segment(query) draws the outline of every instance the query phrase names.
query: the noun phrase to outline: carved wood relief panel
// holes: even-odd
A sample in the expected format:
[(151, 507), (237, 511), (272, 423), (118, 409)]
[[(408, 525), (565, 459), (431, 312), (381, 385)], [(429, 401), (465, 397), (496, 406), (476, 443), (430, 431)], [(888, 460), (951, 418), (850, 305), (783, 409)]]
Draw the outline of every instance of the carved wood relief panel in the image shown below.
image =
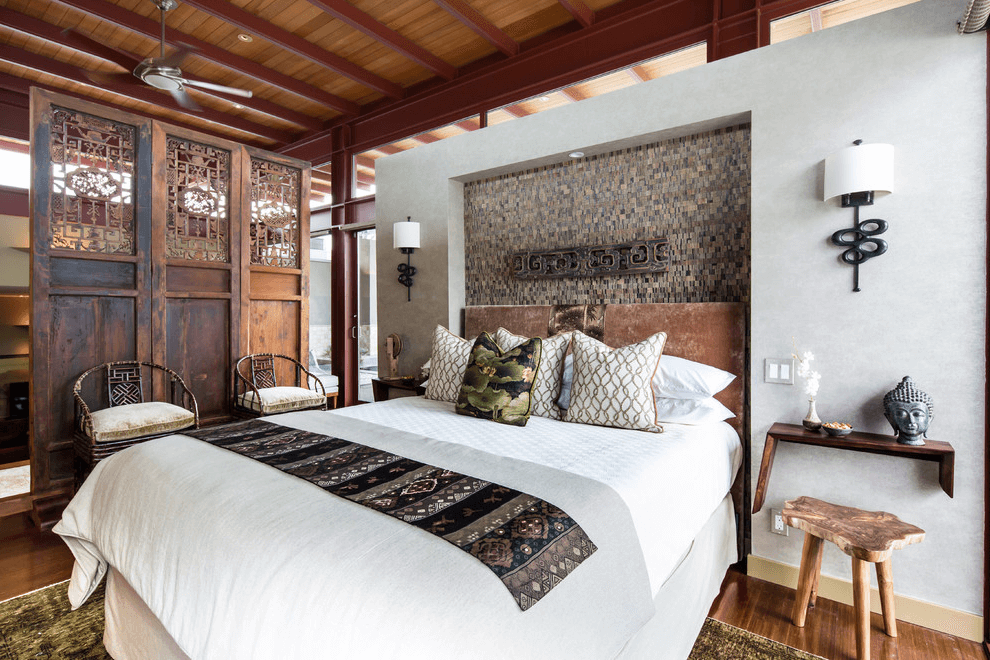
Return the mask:
[(134, 171), (136, 130), (134, 126), (55, 105), (51, 107), (50, 138), (51, 183), (50, 246), (54, 248), (109, 254), (131, 255), (135, 253), (134, 234)]
[(301, 211), (301, 170), (279, 163), (251, 157), (251, 221), (250, 236), (251, 264), (287, 268), (299, 268), (299, 227)]
[(166, 256), (170, 259), (230, 263), (230, 235), (229, 218), (230, 168), (231, 154), (228, 150), (168, 135), (166, 139)]

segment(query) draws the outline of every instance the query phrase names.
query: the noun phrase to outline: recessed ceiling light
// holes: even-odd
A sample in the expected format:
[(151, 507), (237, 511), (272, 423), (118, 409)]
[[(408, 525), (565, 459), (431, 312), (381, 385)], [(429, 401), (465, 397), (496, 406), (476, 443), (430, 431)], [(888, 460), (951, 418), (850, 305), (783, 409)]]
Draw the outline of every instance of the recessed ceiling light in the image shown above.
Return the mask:
[(578, 151), (571, 152), (571, 153), (567, 155), (571, 158), (580, 158), (584, 156), (584, 152)]
[(248, 42), (248, 43), (253, 41), (253, 37), (249, 34), (243, 33), (241, 33), (237, 35), (238, 39), (243, 42)]
[(236, 109), (243, 109), (244, 106), (238, 103), (234, 103), (233, 106)]
[(538, 98), (539, 101), (544, 102), (550, 101), (550, 97), (548, 96), (542, 96)]

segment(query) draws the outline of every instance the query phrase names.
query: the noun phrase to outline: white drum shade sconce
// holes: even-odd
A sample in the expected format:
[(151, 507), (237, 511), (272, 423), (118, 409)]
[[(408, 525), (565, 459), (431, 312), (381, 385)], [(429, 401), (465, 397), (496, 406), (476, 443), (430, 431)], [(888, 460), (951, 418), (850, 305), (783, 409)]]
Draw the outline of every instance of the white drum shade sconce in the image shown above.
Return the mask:
[(413, 283), (413, 277), (416, 273), (416, 268), (411, 266), (410, 259), (414, 249), (420, 248), (420, 223), (411, 221), (411, 217), (407, 217), (407, 221), (395, 223), (393, 227), (393, 247), (408, 257), (406, 263), (400, 263), (397, 268), (399, 273), (398, 281), (407, 288), (407, 301), (411, 301), (411, 287)]
[(894, 191), (894, 146), (887, 144), (862, 144), (862, 140), (856, 140), (853, 144), (830, 155), (825, 159), (824, 201), (841, 195), (841, 207), (854, 207), (854, 227), (837, 231), (832, 234), (831, 241), (834, 245), (847, 248), (840, 257), (843, 262), (854, 267), (854, 292), (859, 292), (859, 266), (870, 259), (884, 254), (888, 248), (887, 242), (877, 237), (888, 229), (888, 223), (881, 219), (860, 220), (860, 207), (874, 204), (874, 195), (877, 191), (890, 193)]

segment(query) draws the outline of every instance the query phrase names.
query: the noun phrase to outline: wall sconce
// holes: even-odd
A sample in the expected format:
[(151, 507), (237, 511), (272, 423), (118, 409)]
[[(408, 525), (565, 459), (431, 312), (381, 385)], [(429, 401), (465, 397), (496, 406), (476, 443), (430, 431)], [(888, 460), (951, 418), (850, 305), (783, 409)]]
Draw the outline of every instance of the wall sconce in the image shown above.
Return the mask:
[(399, 273), (398, 281), (407, 288), (407, 301), (411, 301), (411, 287), (413, 283), (413, 277), (416, 273), (416, 268), (410, 265), (410, 256), (414, 250), (420, 248), (420, 223), (411, 222), (411, 217), (407, 217), (407, 221), (393, 224), (393, 247), (408, 257), (405, 264), (400, 263), (397, 269)]
[(856, 140), (853, 145), (828, 156), (825, 161), (824, 201), (841, 195), (841, 206), (854, 208), (854, 228), (838, 230), (832, 234), (831, 241), (834, 245), (848, 248), (841, 254), (841, 261), (854, 267), (854, 292), (859, 292), (859, 265), (886, 252), (888, 248), (887, 242), (875, 237), (887, 231), (888, 224), (885, 220), (875, 219), (860, 221), (860, 207), (874, 204), (874, 191), (894, 192), (893, 164), (894, 156), (894, 146), (887, 144), (875, 144), (863, 145), (861, 140)]

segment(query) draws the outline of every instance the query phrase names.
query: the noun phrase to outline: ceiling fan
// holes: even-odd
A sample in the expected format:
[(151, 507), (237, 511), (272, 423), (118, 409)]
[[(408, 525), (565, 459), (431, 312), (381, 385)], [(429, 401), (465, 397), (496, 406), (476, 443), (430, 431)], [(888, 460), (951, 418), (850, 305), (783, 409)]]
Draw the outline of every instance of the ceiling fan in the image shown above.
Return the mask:
[[(108, 47), (73, 31), (73, 37), (87, 42), (91, 49), (96, 46), (101, 54), (124, 68), (131, 69), (134, 76), (154, 88), (169, 92), (178, 104), (187, 109), (197, 111), (201, 109), (184, 88), (187, 86), (216, 91), (247, 98), (253, 96), (251, 91), (234, 88), (203, 81), (191, 80), (184, 77), (180, 68), (181, 64), (193, 49), (184, 46), (167, 57), (165, 55), (165, 12), (177, 7), (177, 0), (151, 0), (160, 10), (161, 35), (160, 42), (160, 53), (158, 58), (149, 58), (139, 61), (128, 54), (113, 48)], [(134, 83), (131, 74), (108, 74), (100, 72), (88, 72), (87, 76), (97, 83), (115, 82)]]

